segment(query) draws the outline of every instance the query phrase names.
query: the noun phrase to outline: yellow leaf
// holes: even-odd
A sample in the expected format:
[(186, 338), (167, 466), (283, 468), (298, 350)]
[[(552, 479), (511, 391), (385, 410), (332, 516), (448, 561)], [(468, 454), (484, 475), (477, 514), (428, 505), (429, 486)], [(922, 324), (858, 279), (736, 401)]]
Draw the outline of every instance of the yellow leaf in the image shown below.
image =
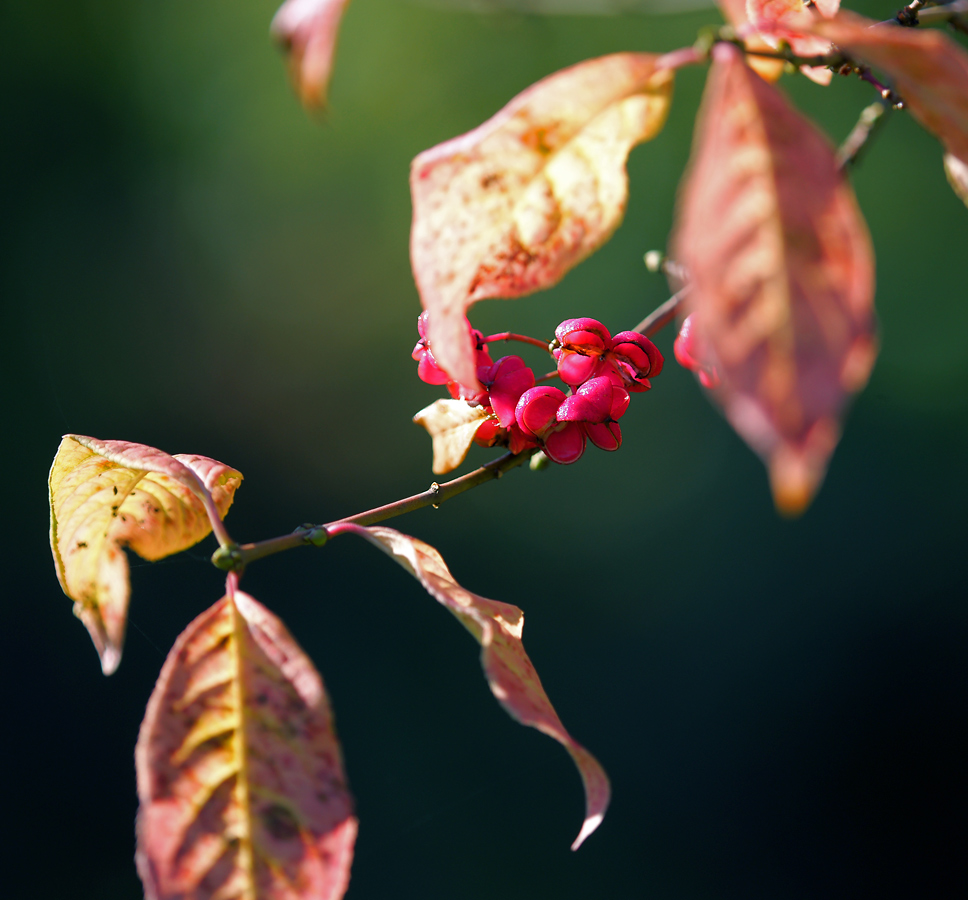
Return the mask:
[(440, 399), (416, 414), (412, 420), (425, 428), (432, 438), (433, 456), (433, 473), (445, 474), (453, 470), (463, 462), (478, 431), (485, 422), (494, 417), (485, 412), (481, 406), (472, 406), (462, 400)]
[(126, 627), (129, 592), (128, 566), (123, 547), (128, 547), (146, 560), (156, 560), (190, 547), (207, 536), (226, 513), (242, 478), (241, 473), (206, 457), (190, 455), (173, 456), (144, 445), (119, 441), (103, 441), (79, 435), (66, 435), (58, 450), (49, 475), (50, 539), (57, 575), (65, 594), (75, 601), (74, 611), (87, 628), (98, 651), (105, 675), (113, 673), (120, 661)]

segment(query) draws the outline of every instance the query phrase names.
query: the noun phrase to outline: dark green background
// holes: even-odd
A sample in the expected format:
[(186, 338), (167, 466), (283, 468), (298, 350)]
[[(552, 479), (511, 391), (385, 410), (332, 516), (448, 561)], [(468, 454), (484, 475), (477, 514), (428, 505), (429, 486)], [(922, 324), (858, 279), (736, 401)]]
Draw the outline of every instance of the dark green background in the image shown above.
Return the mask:
[[(893, 898), (966, 896), (966, 533), (968, 212), (944, 182), (939, 144), (899, 113), (854, 176), (877, 248), (882, 352), (870, 385), (856, 402), (820, 497), (799, 522), (774, 515), (762, 467), (673, 362), (623, 421), (625, 447), (537, 475), (521, 470), (449, 504), (393, 523), (437, 546), (467, 587), (526, 609), (526, 645), (567, 727), (598, 756), (613, 778), (614, 802), (601, 830), (575, 855), (567, 849), (582, 820), (580, 782), (561, 747), (508, 719), (487, 692), (471, 638), (394, 563), (349, 538), (258, 563), (243, 586), (282, 617), (322, 671), (332, 697), (362, 824), (349, 898), (595, 898)], [(257, 540), (423, 490), (431, 480), (429, 439), (409, 418), (440, 392), (417, 381), (411, 359), (418, 302), (408, 264), (408, 162), (419, 151), (477, 125), (535, 79), (590, 56), (623, 49), (662, 51), (689, 43), (714, 11), (656, 17), (485, 17), (388, 0), (355, 0), (345, 20), (328, 119), (316, 122), (296, 104), (267, 31), (275, 0), (6, 2), (2, 22), (2, 201), (3, 569), (0, 892), (6, 900), (132, 900), (142, 895), (132, 865), (135, 804), (132, 754), (140, 717), (165, 653), (184, 625), (221, 595), (220, 574), (206, 562), (213, 541), (153, 567), (133, 561), (131, 626), (121, 670), (105, 680), (87, 636), (56, 583), (47, 545), (46, 473), (62, 432), (126, 439), (222, 459), (247, 475), (227, 524), (238, 540)], [(642, 252), (665, 244), (704, 72), (683, 71), (666, 131), (632, 154), (628, 218), (611, 243), (549, 293), (514, 303), (491, 301), (474, 308), (475, 325), (549, 336), (561, 318), (594, 314), (619, 331), (667, 297), (663, 280), (644, 271)], [(837, 79), (829, 90), (789, 77), (783, 87), (839, 141), (872, 93), (856, 80)], [(866, 12), (892, 14), (892, 3), (866, 2)]]

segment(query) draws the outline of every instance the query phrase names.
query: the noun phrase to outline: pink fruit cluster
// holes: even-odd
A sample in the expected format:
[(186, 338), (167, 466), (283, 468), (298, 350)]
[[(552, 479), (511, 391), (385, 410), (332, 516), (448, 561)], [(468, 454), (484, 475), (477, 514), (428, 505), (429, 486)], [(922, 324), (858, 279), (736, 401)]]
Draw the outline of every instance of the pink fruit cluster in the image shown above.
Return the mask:
[(554, 341), (549, 347), (557, 363), (557, 374), (570, 390), (570, 394), (550, 385), (536, 385), (535, 375), (520, 356), (505, 356), (492, 364), (481, 332), (471, 331), (477, 342), (477, 374), (486, 391), (475, 394), (451, 381), (435, 361), (425, 336), (426, 312), (417, 320), (421, 338), (413, 352), (421, 379), (432, 384), (447, 384), (452, 396), (483, 407), (490, 417), (478, 430), (475, 441), (485, 446), (504, 444), (514, 453), (539, 446), (551, 460), (565, 465), (578, 461), (588, 441), (607, 451), (617, 450), (623, 441), (618, 421), (628, 408), (631, 393), (646, 392), (651, 386), (649, 379), (660, 373), (664, 358), (649, 338), (635, 332), (623, 332), (612, 337), (603, 324), (591, 318), (569, 319), (557, 327)]

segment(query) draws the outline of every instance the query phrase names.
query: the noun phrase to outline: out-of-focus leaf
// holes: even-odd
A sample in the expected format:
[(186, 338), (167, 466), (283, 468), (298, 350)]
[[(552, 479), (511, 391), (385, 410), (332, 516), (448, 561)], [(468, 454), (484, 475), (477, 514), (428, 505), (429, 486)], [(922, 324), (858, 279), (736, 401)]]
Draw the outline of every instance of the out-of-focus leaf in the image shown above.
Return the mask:
[(722, 380), (714, 395), (735, 428), (768, 464), (775, 501), (780, 510), (794, 515), (806, 508), (819, 485), (840, 432), (839, 420), (849, 396), (865, 384), (876, 354), (873, 314), (873, 255), (868, 233), (852, 191), (837, 167), (833, 149), (815, 128), (791, 108), (779, 92), (752, 73), (734, 47), (719, 44), (714, 51), (714, 62), (700, 113), (696, 143), (680, 204), (672, 253), (689, 271), (692, 288), (688, 302), (700, 340)]
[(171, 455), (144, 445), (120, 441), (103, 441), (79, 435), (65, 435), (58, 450), (49, 475), (50, 541), (58, 578), (66, 595), (75, 601), (73, 610), (86, 626), (99, 653), (104, 674), (111, 674), (120, 662), (126, 626), (129, 595), (128, 564), (122, 547), (128, 547), (145, 559), (153, 561), (188, 548), (207, 536), (229, 509), (242, 478), (239, 472), (211, 459), (195, 455)]
[(625, 162), (632, 147), (655, 136), (663, 126), (671, 100), (672, 73), (656, 69), (656, 55), (625, 52), (587, 61), (552, 75), (525, 90), (479, 128), (418, 155), (412, 165), (411, 180), (414, 214), (410, 245), (413, 270), (424, 307), (430, 311), (429, 337), (437, 363), (455, 380), (471, 388), (478, 387), (472, 342), (464, 315), (469, 304), (487, 297), (516, 297), (549, 287), (609, 238), (622, 219), (627, 198)]
[[(818, 38), (799, 28), (799, 22), (811, 23), (816, 12), (821, 18), (836, 15), (841, 0), (816, 0), (810, 7), (802, 0), (747, 0), (746, 8), (749, 21), (769, 45), (776, 47), (782, 42), (788, 44), (793, 52), (801, 56), (825, 55), (830, 49), (830, 42)], [(801, 72), (819, 84), (828, 85), (832, 78), (832, 71), (825, 67), (800, 66)]]
[[(814, 31), (833, 41), (846, 52), (888, 75), (914, 117), (942, 142), (948, 155), (964, 165), (968, 162), (968, 54), (960, 45), (938, 30), (897, 27), (893, 25), (876, 25), (873, 21), (844, 11), (834, 19), (815, 22)], [(957, 192), (957, 180), (953, 179), (952, 184)], [(949, 180), (952, 166), (948, 163)]]
[(944, 158), (944, 163), (945, 169), (949, 182), (956, 193), (965, 204), (968, 205), (968, 163), (958, 158), (951, 154), (946, 154)]
[[(751, 50), (773, 52), (775, 48), (764, 40), (760, 35), (755, 33), (748, 24), (746, 0), (717, 0), (718, 4), (724, 17), (741, 35), (747, 48)], [(747, 62), (754, 71), (766, 80), (772, 83), (778, 80), (785, 70), (785, 61), (754, 55), (747, 55)]]
[(276, 13), (271, 25), (271, 31), (285, 48), (289, 56), (290, 73), (295, 88), (305, 106), (309, 108), (322, 108), (326, 106), (328, 85), (330, 79), (341, 17), (349, 0), (286, 0)]
[(326, 693), (316, 669), (280, 621), (246, 593), (226, 596), (192, 622), (172, 647), (151, 697), (135, 751), (139, 800), (137, 861), (147, 900), (336, 900), (346, 891), (357, 829)]
[(713, 6), (716, 0), (410, 0), (421, 5), (443, 8), (455, 8), (481, 13), (498, 13), (510, 10), (533, 14), (591, 14), (610, 15), (634, 12), (654, 14), (679, 13)]
[(550, 702), (522, 644), (523, 612), (515, 606), (481, 597), (461, 587), (454, 579), (440, 555), (434, 548), (418, 540), (389, 528), (342, 525), (336, 528), (358, 534), (382, 549), (419, 580), (426, 590), (455, 616), (482, 646), (481, 662), (492, 693), (511, 716), (523, 724), (531, 726), (560, 742), (572, 757), (582, 778), (586, 799), (586, 815), (581, 831), (571, 847), (575, 850), (600, 825), (610, 800), (610, 784), (599, 762), (566, 731)]
[(471, 406), (464, 400), (440, 399), (414, 415), (413, 421), (425, 428), (432, 438), (433, 456), (432, 470), (436, 474), (446, 474), (459, 466), (464, 460), (479, 429), (490, 416), (481, 406)]

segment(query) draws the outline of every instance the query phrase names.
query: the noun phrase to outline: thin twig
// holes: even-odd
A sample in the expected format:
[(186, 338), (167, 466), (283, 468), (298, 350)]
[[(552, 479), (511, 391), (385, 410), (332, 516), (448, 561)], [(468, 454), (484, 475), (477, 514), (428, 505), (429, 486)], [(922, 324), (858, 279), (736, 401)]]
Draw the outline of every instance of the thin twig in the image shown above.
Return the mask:
[(447, 500), (474, 487), (499, 478), (505, 473), (523, 464), (535, 453), (537, 448), (531, 448), (517, 454), (507, 453), (478, 469), (443, 484), (434, 483), (428, 490), (409, 497), (319, 526), (303, 526), (290, 534), (255, 543), (246, 544), (230, 550), (218, 549), (211, 560), (219, 568), (240, 571), (249, 563), (276, 553), (308, 545), (322, 546), (328, 537), (327, 529), (339, 524), (369, 525), (429, 506), (437, 507)]
[(865, 147), (886, 120), (885, 115), (890, 106), (885, 102), (877, 101), (866, 107), (861, 113), (857, 122), (837, 152), (837, 163), (838, 169), (843, 170), (856, 162)]
[(676, 316), (683, 302), (690, 292), (690, 286), (686, 285), (639, 323), (633, 330), (646, 336), (651, 337), (671, 322)]
[[(248, 563), (274, 554), (306, 545), (323, 546), (329, 538), (329, 530), (338, 525), (352, 524), (366, 526), (430, 506), (436, 508), (451, 498), (480, 485), (499, 478), (505, 473), (523, 464), (538, 452), (538, 448), (530, 448), (516, 454), (508, 453), (473, 471), (443, 484), (433, 483), (428, 490), (403, 499), (322, 525), (307, 524), (296, 529), (291, 533), (259, 542), (240, 545), (221, 546), (212, 556), (212, 563), (220, 569), (241, 574)], [(687, 285), (633, 329), (647, 336), (653, 335), (673, 319), (688, 290)], [(536, 340), (508, 333), (489, 336), (486, 341), (523, 338), (527, 342), (545, 346)], [(558, 372), (550, 372), (538, 381), (556, 376)]]
[(538, 339), (523, 335), (509, 332), (502, 332), (485, 337), (483, 340), (485, 344), (494, 343), (501, 341), (516, 341), (529, 344), (543, 349), (550, 353), (550, 347), (549, 343)]

